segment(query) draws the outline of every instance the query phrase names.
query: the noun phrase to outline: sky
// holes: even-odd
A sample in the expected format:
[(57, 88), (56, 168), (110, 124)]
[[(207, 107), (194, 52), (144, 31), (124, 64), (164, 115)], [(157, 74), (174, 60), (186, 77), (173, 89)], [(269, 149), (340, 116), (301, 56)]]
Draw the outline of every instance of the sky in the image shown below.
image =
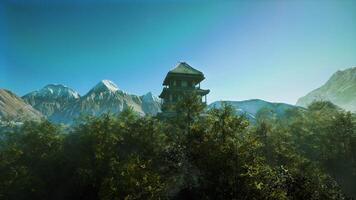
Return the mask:
[(161, 93), (164, 76), (180, 61), (184, 61), (204, 73), (206, 78), (201, 84), (202, 88), (211, 89), (207, 101), (228, 100), (264, 99), (268, 101), (295, 104), (297, 99), (323, 84), (336, 71), (356, 66), (356, 0), (297, 0), (255, 0), (246, 1), (230, 0), (209, 1), (187, 0), (65, 0), (0, 0), (0, 88), (6, 88), (21, 96), (31, 91), (37, 90), (51, 83), (59, 83), (69, 86), (83, 95), (102, 79), (109, 79), (116, 83), (120, 89), (133, 94), (142, 95), (150, 91), (157, 95)]

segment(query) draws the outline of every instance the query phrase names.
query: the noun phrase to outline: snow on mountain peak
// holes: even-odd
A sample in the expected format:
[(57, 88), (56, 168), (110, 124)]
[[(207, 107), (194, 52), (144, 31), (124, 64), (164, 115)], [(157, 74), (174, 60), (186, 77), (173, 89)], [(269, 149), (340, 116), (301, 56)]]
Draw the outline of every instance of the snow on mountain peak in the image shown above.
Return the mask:
[(116, 84), (109, 80), (103, 80), (99, 82), (92, 90), (93, 91), (109, 91), (114, 93), (115, 92), (119, 90), (118, 86)]
[(52, 94), (56, 95), (57, 96), (70, 96), (76, 99), (80, 97), (79, 93), (72, 89), (64, 85), (60, 84), (50, 84), (43, 88), (42, 90), (47, 90)]
[(116, 91), (119, 90), (118, 86), (116, 84), (109, 80), (102, 80), (101, 82), (109, 89), (112, 91)]
[(71, 98), (76, 99), (80, 97), (79, 93), (72, 89), (64, 85), (60, 84), (51, 84), (47, 85), (41, 89), (30, 93), (24, 96), (31, 96), (50, 97), (67, 97)]

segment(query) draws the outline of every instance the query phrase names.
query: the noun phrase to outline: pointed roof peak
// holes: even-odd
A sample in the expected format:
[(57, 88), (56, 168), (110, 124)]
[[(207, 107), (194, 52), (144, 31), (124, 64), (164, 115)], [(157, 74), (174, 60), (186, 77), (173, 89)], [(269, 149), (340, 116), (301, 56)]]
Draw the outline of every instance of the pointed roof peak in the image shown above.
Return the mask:
[(176, 67), (169, 71), (169, 73), (173, 73), (186, 74), (199, 75), (203, 75), (203, 73), (196, 69), (195, 69), (188, 64), (189, 63), (184, 62), (180, 61), (182, 62), (178, 62), (178, 65), (177, 63)]
[(197, 83), (205, 79), (204, 74), (200, 71), (196, 69), (195, 69), (185, 62), (178, 62), (178, 63), (175, 68), (171, 69), (167, 74), (163, 82), (163, 85), (168, 85), (171, 78), (172, 79), (174, 77), (189, 77), (195, 80), (196, 84)]

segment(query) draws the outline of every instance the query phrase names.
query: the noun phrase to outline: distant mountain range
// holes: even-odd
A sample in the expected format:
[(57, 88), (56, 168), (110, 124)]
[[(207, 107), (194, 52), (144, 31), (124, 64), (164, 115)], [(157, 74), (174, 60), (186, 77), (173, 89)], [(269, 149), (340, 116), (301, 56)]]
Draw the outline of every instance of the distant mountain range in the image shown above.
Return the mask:
[(326, 100), (331, 102), (346, 110), (354, 112), (356, 111), (356, 66), (345, 70), (336, 72), (332, 76), (324, 85), (317, 89), (309, 93), (305, 96), (300, 98), (295, 106), (293, 105), (282, 103), (273, 103), (258, 99), (255, 99), (243, 101), (220, 101), (214, 102), (208, 106), (211, 108), (217, 108), (221, 107), (222, 103), (228, 104), (235, 108), (237, 114), (242, 114), (252, 121), (256, 119), (258, 112), (264, 109), (277, 118), (284, 117), (287, 110), (295, 108), (307, 107), (311, 102), (318, 100)]
[(287, 110), (296, 108), (300, 108), (298, 107), (293, 105), (282, 103), (273, 103), (258, 99), (250, 99), (252, 100), (238, 101), (218, 101), (214, 102), (209, 105), (209, 108), (220, 108), (224, 104), (232, 106), (235, 110), (237, 114), (241, 115), (245, 115), (250, 121), (255, 121), (259, 112), (266, 111), (268, 115), (272, 117), (273, 116), (277, 118), (281, 118), (285, 116)]
[[(59, 84), (50, 84), (39, 90), (31, 92), (20, 98), (10, 91), (4, 89), (0, 89), (0, 121), (5, 120), (22, 121), (30, 119), (38, 120), (44, 117), (48, 118), (50, 121), (58, 123), (70, 123), (81, 114), (88, 114), (97, 116), (105, 112), (118, 113), (124, 109), (130, 107), (140, 115), (156, 115), (160, 110), (160, 100), (150, 92), (141, 96), (127, 93), (119, 89), (117, 85), (111, 81), (107, 80), (103, 80), (98, 83), (84, 96), (80, 96), (78, 92), (66, 86)], [(258, 99), (242, 101), (217, 101), (212, 103), (207, 107), (211, 108), (215, 107), (220, 108), (223, 102), (233, 106), (238, 114), (243, 114), (253, 122), (262, 108), (272, 116), (279, 118), (284, 116), (287, 110), (297, 108), (305, 107), (316, 100), (328, 100), (344, 109), (352, 111), (356, 111), (356, 67), (345, 70), (337, 72), (322, 86), (299, 99), (296, 106), (283, 103), (273, 103)]]
[(316, 100), (325, 100), (330, 101), (333, 103), (346, 110), (356, 112), (356, 66), (342, 71), (338, 71), (332, 75), (330, 79), (323, 85), (321, 87), (314, 90), (307, 94), (306, 96), (302, 97), (298, 100), (296, 105), (306, 107), (311, 103)]
[(52, 119), (54, 115), (55, 115), (59, 112), (65, 107), (74, 102), (80, 98), (80, 96), (77, 92), (70, 88), (66, 86), (59, 84), (50, 84), (38, 91), (34, 91), (29, 93), (22, 97), (26, 102), (47, 117), (47, 118)]
[(42, 113), (51, 121), (59, 123), (70, 123), (81, 114), (88, 114), (96, 116), (109, 112), (114, 113), (119, 113), (124, 109), (130, 107), (136, 112), (141, 115), (156, 115), (160, 110), (160, 105), (158, 99), (152, 95), (149, 91), (146, 95), (140, 96), (126, 93), (119, 89), (116, 84), (109, 80), (103, 80), (93, 87), (88, 93), (81, 97), (78, 92), (66, 86), (50, 84), (38, 91), (31, 92), (23, 96), (23, 99), (29, 104)]

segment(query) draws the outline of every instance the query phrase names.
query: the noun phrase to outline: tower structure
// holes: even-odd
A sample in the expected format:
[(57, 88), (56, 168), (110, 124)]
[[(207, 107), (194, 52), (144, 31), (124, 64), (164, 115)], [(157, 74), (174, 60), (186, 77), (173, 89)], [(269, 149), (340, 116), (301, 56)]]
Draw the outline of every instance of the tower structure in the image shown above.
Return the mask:
[(193, 92), (200, 96), (203, 103), (207, 103), (207, 95), (211, 90), (205, 90), (200, 88), (200, 82), (204, 80), (205, 78), (203, 73), (195, 69), (186, 63), (184, 62), (179, 62), (177, 66), (173, 69), (168, 72), (163, 82), (164, 88), (159, 96), (162, 100), (162, 113), (174, 113), (173, 109), (175, 104), (182, 98), (184, 94)]

